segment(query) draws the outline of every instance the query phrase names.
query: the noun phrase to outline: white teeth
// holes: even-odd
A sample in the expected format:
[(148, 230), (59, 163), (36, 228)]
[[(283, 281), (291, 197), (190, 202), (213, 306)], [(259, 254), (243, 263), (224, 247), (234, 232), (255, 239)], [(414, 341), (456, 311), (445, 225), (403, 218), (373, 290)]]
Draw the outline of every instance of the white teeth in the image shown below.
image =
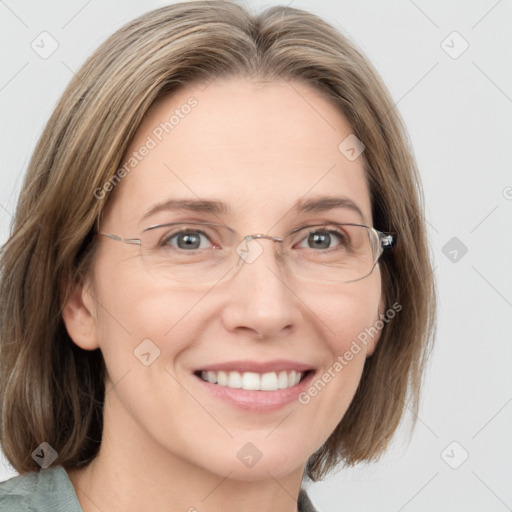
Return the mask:
[(222, 386), (227, 386), (228, 382), (228, 375), (226, 372), (220, 371), (217, 374), (218, 384)]
[[(288, 387), (288, 376), (286, 372), (284, 371), (283, 371), (279, 373), (278, 380), (278, 385), (279, 389), (282, 389)], [(294, 375), (293, 375), (291, 380), (293, 381), (294, 379)]]
[(260, 379), (260, 384), (261, 390), (270, 391), (277, 390), (278, 388), (278, 380), (277, 376), (275, 372), (270, 372), (272, 373), (267, 373), (262, 375)]
[(236, 371), (228, 372), (221, 371), (217, 372), (213, 371), (201, 371), (201, 378), (208, 382), (222, 386), (237, 389), (271, 391), (282, 389), (294, 386), (299, 383), (303, 375), (302, 373), (293, 370), (289, 372), (282, 371), (278, 374), (275, 372), (260, 374), (253, 372), (245, 372), (241, 373)]
[(260, 390), (260, 378), (259, 374), (251, 372), (244, 372), (242, 378), (241, 387), (246, 390)]
[(242, 386), (242, 378), (239, 372), (229, 372), (228, 376), (227, 387), (234, 388), (241, 388)]
[(201, 374), (201, 378), (206, 381), (212, 383), (217, 383), (217, 377), (215, 372), (209, 371), (202, 371)]

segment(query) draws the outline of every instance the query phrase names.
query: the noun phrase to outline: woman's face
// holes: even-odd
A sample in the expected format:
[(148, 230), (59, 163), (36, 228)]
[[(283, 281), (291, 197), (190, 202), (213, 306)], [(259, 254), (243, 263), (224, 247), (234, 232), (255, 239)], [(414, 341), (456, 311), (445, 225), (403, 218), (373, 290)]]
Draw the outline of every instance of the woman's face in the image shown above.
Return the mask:
[[(65, 310), (65, 321), (75, 342), (84, 349), (101, 348), (107, 369), (104, 440), (141, 450), (141, 455), (176, 458), (216, 474), (244, 480), (279, 477), (303, 468), (309, 456), (322, 445), (343, 417), (358, 385), (365, 360), (378, 336), (352, 350), (354, 340), (378, 319), (382, 283), (378, 266), (363, 280), (346, 284), (334, 284), (303, 279), (289, 273), (276, 257), (278, 244), (262, 238), (254, 261), (241, 263), (228, 279), (215, 284), (173, 282), (150, 270), (138, 247), (101, 237), (90, 277), (81, 295), (89, 316), (76, 328), (76, 317)], [(371, 203), (361, 158), (347, 158), (337, 146), (353, 132), (344, 117), (318, 91), (294, 82), (255, 83), (241, 79), (230, 79), (189, 87), (159, 101), (148, 113), (122, 163), (133, 157), (131, 170), (115, 188), (103, 216), (101, 231), (136, 239), (144, 228), (157, 224), (181, 221), (201, 221), (227, 225), (243, 235), (261, 233), (279, 236), (298, 226), (326, 222), (372, 224)], [(311, 369), (306, 382), (281, 391), (227, 391), (228, 387), (202, 381), (195, 372), (224, 363), (243, 370), (241, 362), (270, 363), (280, 360), (274, 370)], [(200, 201), (223, 202), (225, 210), (163, 208), (147, 216), (147, 212), (170, 200)], [(358, 207), (362, 216), (348, 206), (302, 210), (296, 206), (325, 197), (344, 198)], [(334, 362), (343, 360), (342, 369), (334, 370)], [(263, 366), (257, 374), (273, 373)], [(317, 381), (317, 392), (307, 393)], [(351, 350), (350, 360), (343, 356)]]

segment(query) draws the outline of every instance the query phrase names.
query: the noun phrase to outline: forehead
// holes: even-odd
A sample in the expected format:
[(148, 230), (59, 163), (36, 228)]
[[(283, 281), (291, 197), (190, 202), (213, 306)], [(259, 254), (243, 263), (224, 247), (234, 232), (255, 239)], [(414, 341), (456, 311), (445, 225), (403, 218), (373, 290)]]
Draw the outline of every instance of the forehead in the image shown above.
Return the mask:
[(286, 214), (297, 200), (303, 201), (319, 196), (338, 196), (350, 199), (360, 208), (366, 221), (371, 223), (371, 204), (361, 157), (351, 161), (337, 147), (353, 131), (335, 105), (316, 90), (304, 84), (284, 81), (257, 83), (244, 79), (225, 79), (206, 84), (196, 84), (159, 100), (148, 112), (123, 160), (128, 173), (117, 186), (107, 210), (112, 211), (128, 225), (135, 227), (153, 205), (172, 199), (213, 199), (227, 203), (230, 213), (249, 222), (256, 221), (272, 225)]

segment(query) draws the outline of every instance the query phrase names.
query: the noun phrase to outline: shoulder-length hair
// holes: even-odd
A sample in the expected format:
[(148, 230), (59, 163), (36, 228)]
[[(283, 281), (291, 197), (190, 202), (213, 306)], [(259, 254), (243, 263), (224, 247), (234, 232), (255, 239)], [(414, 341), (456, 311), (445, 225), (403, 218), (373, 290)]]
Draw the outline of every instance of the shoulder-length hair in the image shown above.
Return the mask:
[(0, 254), (0, 431), (3, 450), (9, 462), (20, 473), (40, 469), (30, 454), (45, 440), (59, 453), (56, 463), (68, 468), (85, 466), (97, 455), (102, 435), (105, 367), (100, 350), (82, 351), (70, 338), (63, 323), (62, 308), (71, 290), (82, 281), (95, 252), (95, 227), (109, 196), (102, 187), (117, 177), (124, 154), (147, 111), (156, 100), (190, 84), (210, 81), (219, 77), (248, 77), (264, 80), (300, 81), (325, 94), (347, 119), (355, 135), (366, 146), (362, 156), (370, 190), (375, 229), (399, 234), (396, 246), (380, 262), (383, 292), (387, 305), (400, 303), (400, 313), (383, 327), (377, 349), (366, 361), (358, 389), (346, 414), (322, 447), (309, 458), (304, 475), (318, 481), (342, 461), (347, 465), (376, 459), (383, 453), (399, 423), (407, 403), (417, 412), (422, 375), (435, 330), (435, 287), (426, 236), (422, 189), (404, 125), (386, 88), (365, 56), (337, 30), (315, 15), (297, 9), (277, 6), (256, 15), (228, 1), (210, 0), (171, 5), (150, 12), (127, 24), (104, 42), (75, 75), (49, 119), (32, 156), (18, 202), (11, 233)]

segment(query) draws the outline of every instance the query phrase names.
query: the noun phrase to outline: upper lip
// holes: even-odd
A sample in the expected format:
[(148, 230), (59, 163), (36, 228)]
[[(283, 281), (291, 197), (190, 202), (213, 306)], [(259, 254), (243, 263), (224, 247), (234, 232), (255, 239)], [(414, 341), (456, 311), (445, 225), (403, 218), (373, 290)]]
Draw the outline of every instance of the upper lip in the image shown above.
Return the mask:
[(214, 364), (210, 364), (200, 367), (195, 371), (223, 371), (228, 372), (232, 371), (245, 372), (251, 372), (263, 374), (271, 372), (288, 371), (294, 370), (300, 373), (315, 369), (310, 365), (289, 360), (279, 359), (280, 360), (275, 360), (263, 362), (244, 360), (232, 361)]

